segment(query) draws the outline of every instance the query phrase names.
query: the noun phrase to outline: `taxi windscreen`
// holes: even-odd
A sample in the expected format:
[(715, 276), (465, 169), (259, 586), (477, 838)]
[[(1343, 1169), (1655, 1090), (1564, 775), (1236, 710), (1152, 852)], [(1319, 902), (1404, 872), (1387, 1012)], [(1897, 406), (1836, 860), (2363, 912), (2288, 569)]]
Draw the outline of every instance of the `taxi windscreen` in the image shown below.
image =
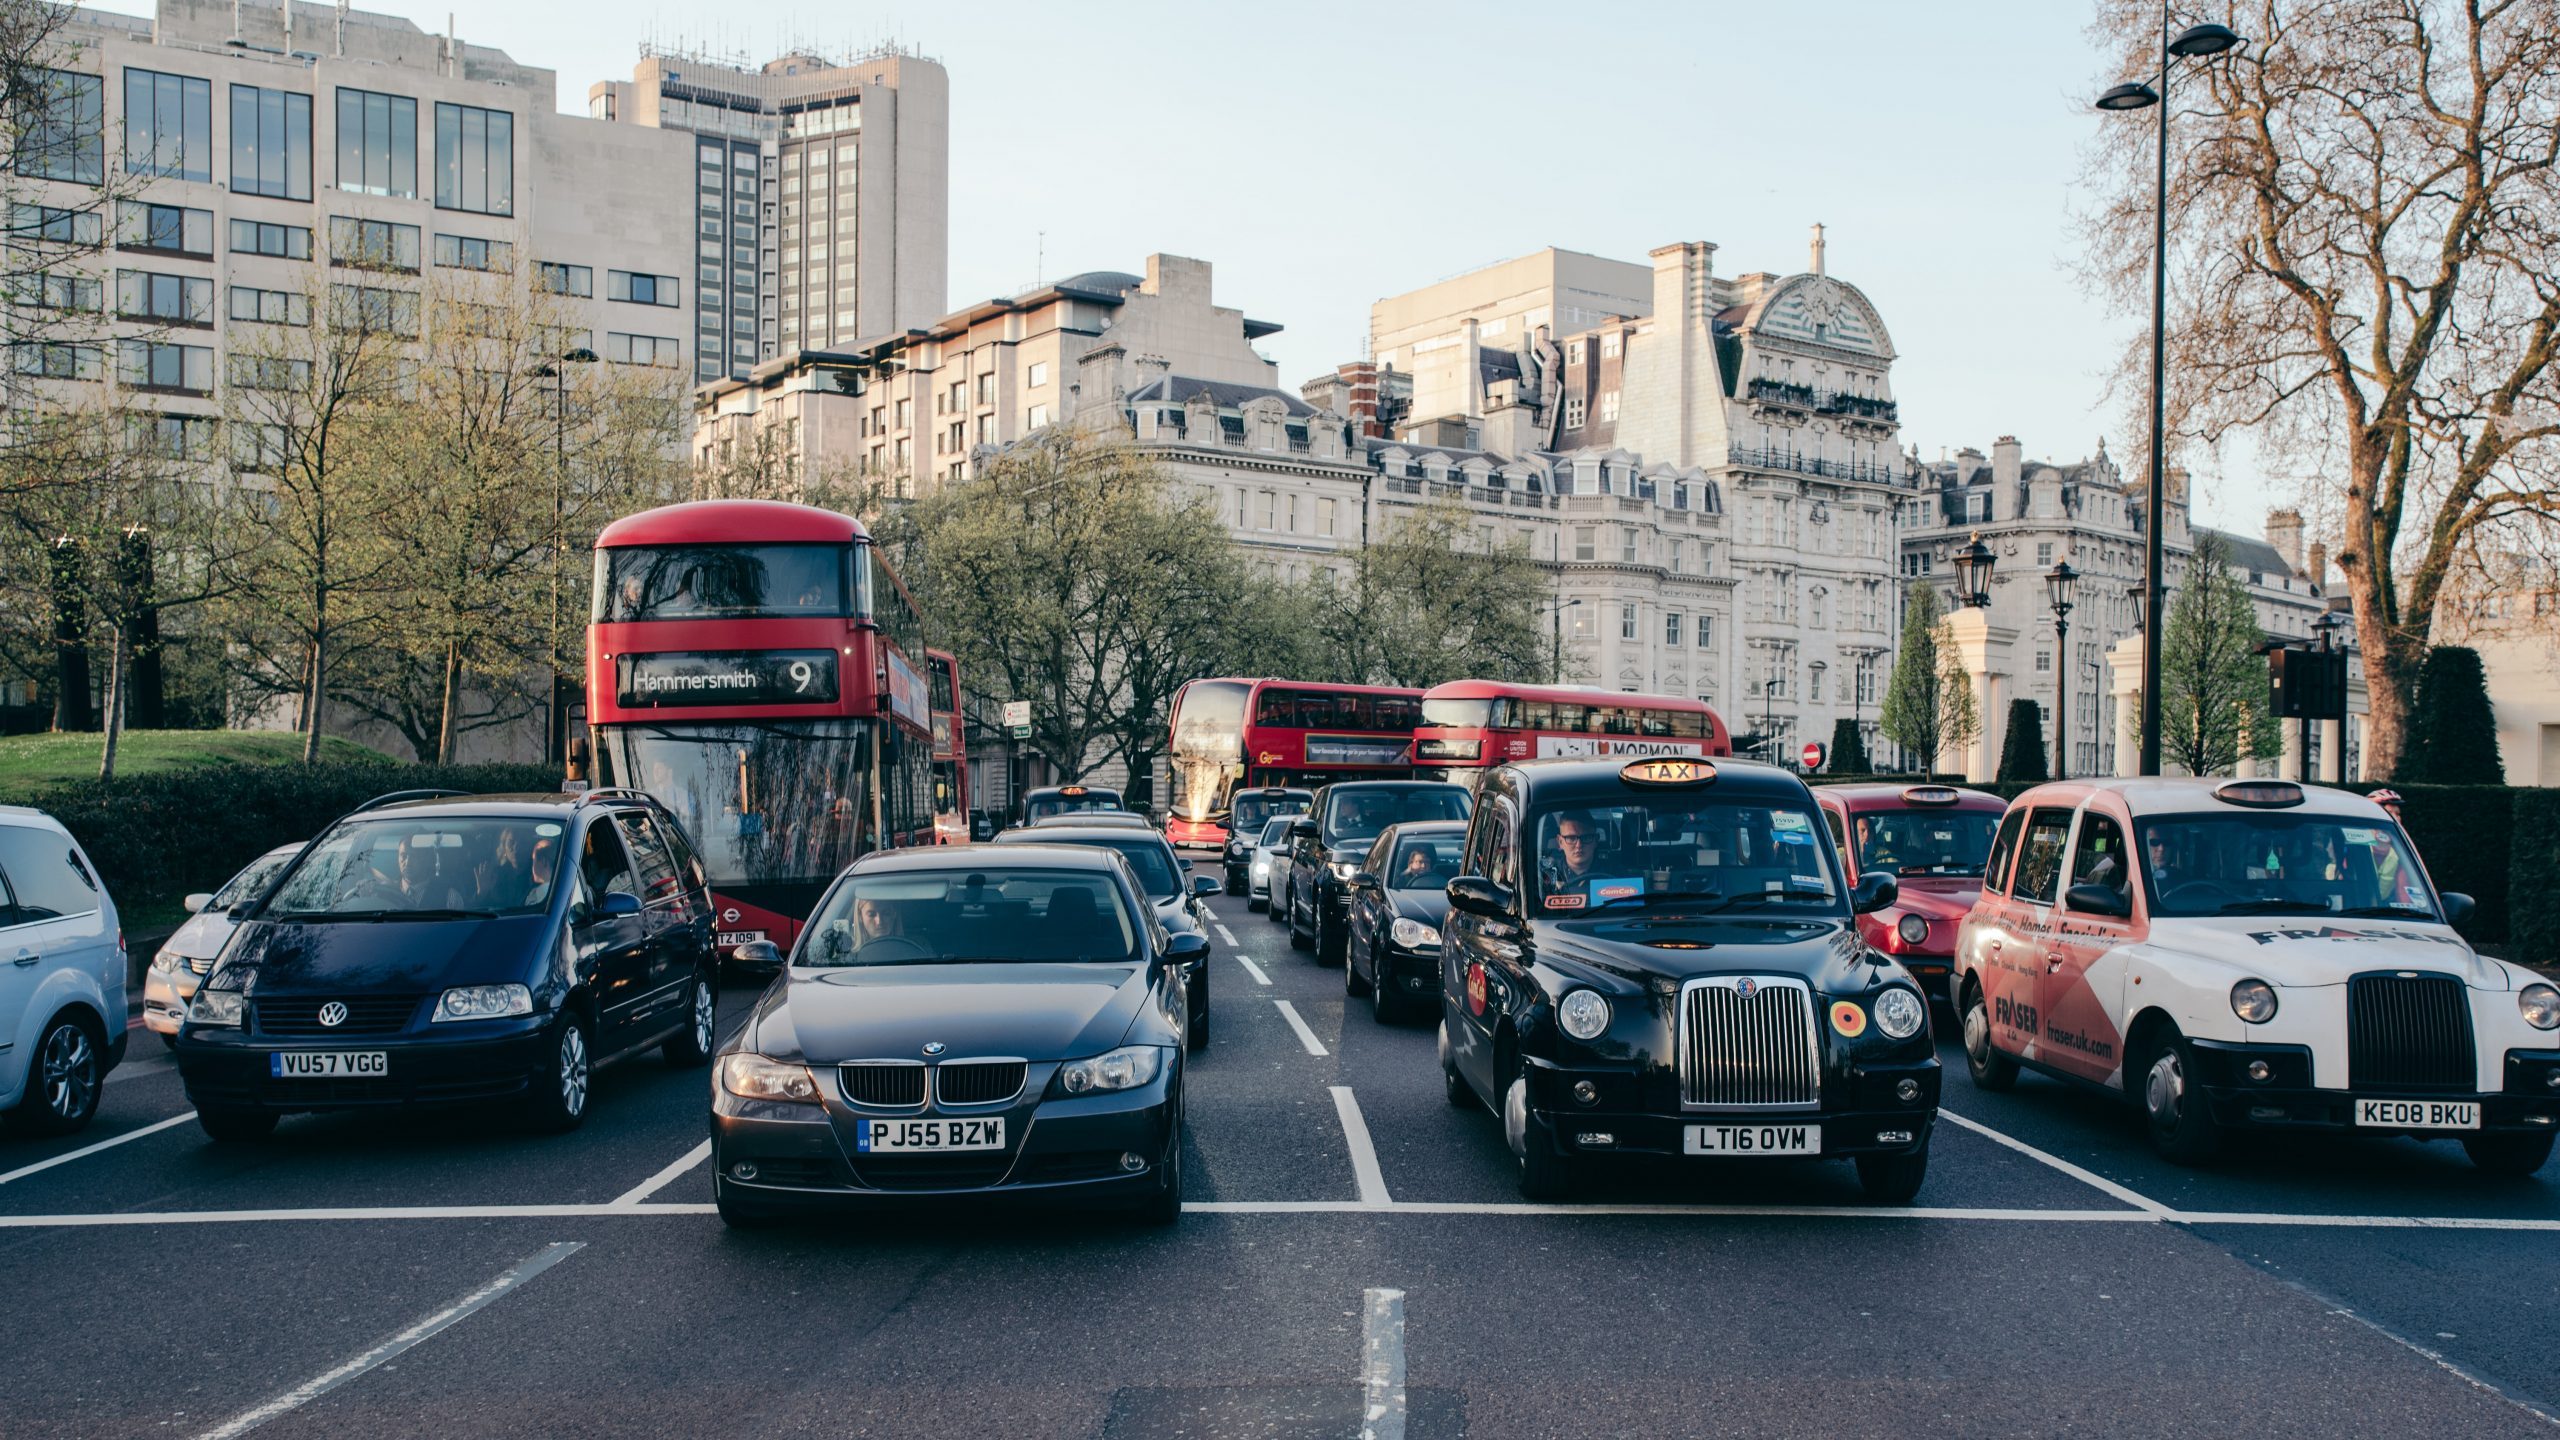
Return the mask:
[(1131, 962), (1137, 959), (1140, 930), (1109, 877), (1098, 872), (985, 865), (970, 871), (861, 875), (836, 888), (809, 924), (794, 964), (813, 967), (1029, 962)]
[(1246, 792), (1235, 795), (1231, 809), (1231, 825), (1236, 834), (1249, 834), (1258, 830), (1274, 816), (1301, 813), (1310, 808), (1310, 798), (1304, 795), (1271, 796), (1258, 793)]
[(1854, 815), (1849, 826), (1859, 871), (1877, 870), (1901, 876), (1981, 876), (2001, 815), (1993, 812), (1944, 810), (1890, 810)]
[(1526, 859), (1535, 910), (1548, 913), (1674, 900), (1729, 907), (1778, 902), (1800, 907), (1835, 904), (1838, 893), (1819, 824), (1810, 811), (1798, 808), (1667, 795), (1628, 803), (1556, 808), (1531, 815), (1524, 830), (1536, 851)]
[(1119, 792), (1103, 789), (1087, 789), (1077, 794), (1053, 793), (1032, 798), (1026, 801), (1025, 818), (1027, 822), (1072, 812), (1089, 811), (1117, 811), (1123, 808)]
[(2436, 903), (2403, 834), (2394, 826), (2303, 813), (2209, 813), (2153, 817), (2140, 822), (2140, 859), (2154, 915), (2177, 917), (2292, 913), (2437, 919)]

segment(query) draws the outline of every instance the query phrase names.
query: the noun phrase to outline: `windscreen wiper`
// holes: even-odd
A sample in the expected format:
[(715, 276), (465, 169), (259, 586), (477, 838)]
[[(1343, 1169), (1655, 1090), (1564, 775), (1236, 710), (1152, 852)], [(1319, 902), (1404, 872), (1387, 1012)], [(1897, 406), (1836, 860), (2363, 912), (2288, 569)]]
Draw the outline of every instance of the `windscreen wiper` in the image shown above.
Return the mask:
[(2266, 897), (2228, 902), (2218, 907), (2218, 914), (2258, 914), (2291, 913), (2326, 914), (2334, 913), (2325, 906), (2303, 900)]
[(2433, 910), (2420, 906), (2391, 904), (2349, 907), (2329, 913), (2358, 918), (2407, 918), (2434, 921), (2439, 918)]

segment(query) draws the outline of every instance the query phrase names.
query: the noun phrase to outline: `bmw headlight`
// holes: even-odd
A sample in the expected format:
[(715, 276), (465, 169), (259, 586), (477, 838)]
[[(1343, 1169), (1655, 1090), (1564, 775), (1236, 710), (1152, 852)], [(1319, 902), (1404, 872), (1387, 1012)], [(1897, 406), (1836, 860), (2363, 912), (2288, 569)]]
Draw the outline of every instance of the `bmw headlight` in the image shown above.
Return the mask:
[(1059, 1071), (1059, 1086), (1067, 1095), (1081, 1095), (1138, 1089), (1152, 1083), (1162, 1068), (1164, 1047), (1134, 1044), (1095, 1057), (1068, 1062)]
[(2277, 994), (2269, 983), (2256, 979), (2245, 979), (2233, 985), (2229, 1000), (2236, 1016), (2249, 1024), (2264, 1024), (2275, 1016), (2278, 1006)]
[(1912, 914), (1904, 914), (1897, 923), (1896, 930), (1899, 937), (1905, 944), (1916, 945), (1925, 943), (1928, 935), (1928, 924), (1922, 917)]
[(1408, 948), (1436, 947), (1442, 942), (1436, 927), (1408, 918), (1399, 917), (1392, 922), (1390, 932), (1393, 943)]
[(2524, 1019), (2536, 1029), (2551, 1030), (2560, 1026), (2560, 990), (2547, 983), (2534, 983), (2526, 986), (2518, 992), (2518, 1004)]
[(244, 1023), (245, 997), (241, 991), (200, 989), (194, 998), (187, 1014), (187, 1022), (202, 1027), (239, 1027)]
[(1593, 990), (1577, 989), (1567, 993), (1558, 1005), (1559, 1023), (1568, 1035), (1578, 1040), (1588, 1041), (1596, 1038), (1606, 1030), (1610, 1019), (1610, 1006), (1605, 997)]
[(529, 1015), (533, 1011), (530, 993), (526, 985), (509, 983), (448, 988), (440, 998), (431, 1019), (431, 1023)]
[(813, 1104), (819, 1103), (818, 1086), (807, 1065), (777, 1061), (751, 1053), (737, 1053), (725, 1057), (720, 1068), (721, 1085), (730, 1094), (741, 1099)]
[(1887, 1037), (1898, 1040), (1910, 1038), (1920, 1032), (1926, 1022), (1926, 1004), (1918, 994), (1906, 988), (1895, 986), (1878, 991), (1871, 1003), (1871, 1010), (1878, 1029)]

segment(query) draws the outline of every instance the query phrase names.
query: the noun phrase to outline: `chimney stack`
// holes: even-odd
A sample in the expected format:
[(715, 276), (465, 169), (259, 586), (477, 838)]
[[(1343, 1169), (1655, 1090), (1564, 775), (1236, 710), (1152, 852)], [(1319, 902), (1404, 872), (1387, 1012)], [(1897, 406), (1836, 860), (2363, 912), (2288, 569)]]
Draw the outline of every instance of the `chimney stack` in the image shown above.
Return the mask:
[(2327, 588), (2327, 570), (2328, 552), (2325, 542), (2314, 542), (2309, 546), (2307, 571), (2310, 584), (2325, 595)]
[(2002, 435), (1996, 440), (1992, 454), (1994, 483), (2005, 492), (2017, 484), (2022, 474), (2022, 445), (2014, 435)]
[(2285, 559), (2287, 566), (2298, 572), (2304, 570), (2303, 539), (2304, 524), (2300, 511), (2292, 509), (2275, 509), (2268, 512), (2265, 528), (2265, 539)]
[(1810, 272), (1820, 277), (1826, 273), (1825, 238), (1825, 226), (1817, 221), (1812, 225), (1810, 248)]

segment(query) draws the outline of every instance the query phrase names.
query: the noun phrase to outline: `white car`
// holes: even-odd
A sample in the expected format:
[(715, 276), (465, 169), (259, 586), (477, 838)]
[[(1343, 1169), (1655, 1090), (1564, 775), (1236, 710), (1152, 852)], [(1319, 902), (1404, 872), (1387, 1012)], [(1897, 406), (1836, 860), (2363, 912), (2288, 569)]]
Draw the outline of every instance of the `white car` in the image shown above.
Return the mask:
[(263, 853), (213, 892), (188, 894), (183, 902), (191, 917), (161, 945), (146, 973), (143, 1018), (144, 1026), (172, 1048), (187, 1008), (199, 984), (209, 974), (236, 925), (228, 913), (231, 908), (260, 894), (304, 844), (295, 841)]
[(2279, 780), (2147, 779), (2055, 782), (2012, 802), (1993, 841), (1982, 894), (1958, 931), (1954, 996), (1974, 1083), (2005, 1090), (2021, 1066), (2111, 1090), (2141, 1104), (2155, 1148), (2173, 1161), (2201, 1163), (2237, 1130), (2319, 1130), (2458, 1140), (2480, 1169), (2530, 1175), (2549, 1159), (2560, 1120), (2560, 991), (2533, 972), (2479, 955), (2453, 928), (2473, 908), (2468, 896), (2437, 892), (2401, 827), (2374, 802), (2345, 791)]
[(1290, 823), (1300, 817), (1297, 811), (1272, 817), (1267, 820), (1251, 851), (1246, 882), (1247, 907), (1254, 912), (1268, 910), (1272, 881), (1276, 868), (1285, 860)]
[(0, 1108), (14, 1130), (47, 1135), (67, 1134), (86, 1126), (96, 1110), (106, 1075), (124, 1057), (127, 1041), (125, 1010), (126, 956), (115, 908), (83, 852), (62, 825), (41, 811), (11, 806), (0, 808), (0, 975)]

